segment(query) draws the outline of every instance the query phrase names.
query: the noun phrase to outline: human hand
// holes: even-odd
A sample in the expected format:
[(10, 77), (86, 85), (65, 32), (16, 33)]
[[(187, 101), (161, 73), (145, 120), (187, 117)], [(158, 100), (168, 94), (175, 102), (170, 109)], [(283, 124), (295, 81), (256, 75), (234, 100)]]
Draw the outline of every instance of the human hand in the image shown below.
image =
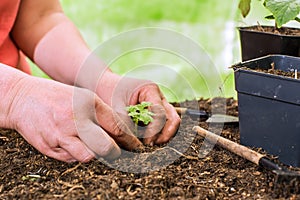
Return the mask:
[[(168, 142), (175, 134), (180, 124), (181, 120), (174, 107), (169, 103), (167, 101), (161, 92), (157, 84), (150, 81), (126, 77), (122, 77), (117, 75), (110, 72), (106, 72), (101, 79), (97, 88), (96, 93), (107, 103), (113, 107), (113, 108), (121, 117), (127, 123), (129, 127), (133, 127), (132, 120), (128, 117), (127, 112), (125, 108), (130, 105), (135, 105), (144, 101), (152, 103), (149, 110), (154, 113), (153, 120), (139, 135), (142, 135), (144, 143), (149, 145), (158, 144), (162, 144)], [(111, 87), (106, 87), (108, 82)]]
[(114, 159), (120, 155), (120, 149), (117, 143), (127, 149), (134, 149), (142, 145), (140, 141), (130, 133), (129, 129), (118, 117), (109, 106), (93, 93), (88, 90), (70, 86), (53, 81), (30, 76), (26, 76), (17, 83), (10, 91), (7, 95), (7, 98), (12, 100), (9, 106), (9, 113), (8, 115), (9, 127), (15, 129), (32, 145), (42, 153), (50, 157), (66, 162), (73, 161), (87, 162), (95, 156), (100, 156), (109, 159)]

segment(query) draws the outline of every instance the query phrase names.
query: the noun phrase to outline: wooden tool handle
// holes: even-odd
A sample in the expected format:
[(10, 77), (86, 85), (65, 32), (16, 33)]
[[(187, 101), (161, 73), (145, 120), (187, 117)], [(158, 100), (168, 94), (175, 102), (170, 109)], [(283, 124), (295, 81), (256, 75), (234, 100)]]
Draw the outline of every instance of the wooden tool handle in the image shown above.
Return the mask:
[(187, 110), (187, 108), (175, 107), (177, 113), (181, 114), (185, 114)]
[(223, 137), (217, 135), (198, 126), (194, 126), (193, 129), (193, 130), (203, 137), (207, 138), (210, 141), (216, 141), (216, 144), (230, 151), (231, 152), (236, 154), (258, 165), (261, 158), (265, 156), (247, 147), (234, 142)]

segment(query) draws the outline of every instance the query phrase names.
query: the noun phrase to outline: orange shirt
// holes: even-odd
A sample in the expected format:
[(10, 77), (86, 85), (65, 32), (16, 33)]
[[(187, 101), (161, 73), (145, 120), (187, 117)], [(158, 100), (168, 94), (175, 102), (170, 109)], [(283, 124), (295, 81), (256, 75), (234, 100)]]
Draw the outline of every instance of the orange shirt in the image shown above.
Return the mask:
[(19, 69), (25, 72), (30, 74), (30, 67), (26, 61), (25, 57), (23, 54), (17, 47), (13, 41), (10, 36), (10, 33), (16, 19), (16, 18), (20, 4), (20, 0), (1, 0), (0, 3), (0, 63), (2, 63)]

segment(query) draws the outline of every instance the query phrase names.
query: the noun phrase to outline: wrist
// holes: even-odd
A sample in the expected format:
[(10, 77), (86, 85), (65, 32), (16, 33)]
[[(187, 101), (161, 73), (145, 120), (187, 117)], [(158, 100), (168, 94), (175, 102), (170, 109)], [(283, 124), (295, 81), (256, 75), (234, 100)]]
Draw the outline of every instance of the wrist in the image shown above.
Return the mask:
[[(117, 89), (119, 83), (120, 85), (122, 78), (123, 77), (119, 75), (112, 72), (111, 70), (107, 69), (102, 74), (98, 79), (96, 90), (97, 95), (107, 104), (111, 106), (112, 106), (112, 99)], [(121, 96), (125, 97), (121, 94), (119, 94), (123, 91), (118, 91), (119, 95), (117, 96)]]
[(21, 91), (23, 81), (21, 81), (27, 77), (29, 78), (30, 76), (22, 72), (11, 67), (7, 66), (3, 64), (0, 64), (0, 99), (1, 99), (0, 104), (0, 127), (3, 128), (9, 128), (14, 129), (15, 127), (12, 118), (12, 109), (13, 103)]

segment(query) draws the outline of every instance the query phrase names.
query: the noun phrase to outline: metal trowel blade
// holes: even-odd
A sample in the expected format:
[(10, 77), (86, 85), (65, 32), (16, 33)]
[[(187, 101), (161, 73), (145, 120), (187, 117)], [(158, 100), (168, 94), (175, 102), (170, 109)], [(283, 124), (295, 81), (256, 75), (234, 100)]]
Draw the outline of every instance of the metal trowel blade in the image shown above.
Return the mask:
[(220, 114), (214, 114), (210, 116), (206, 121), (208, 123), (224, 123), (229, 124), (227, 123), (232, 124), (239, 123), (239, 121), (238, 117), (228, 115)]

